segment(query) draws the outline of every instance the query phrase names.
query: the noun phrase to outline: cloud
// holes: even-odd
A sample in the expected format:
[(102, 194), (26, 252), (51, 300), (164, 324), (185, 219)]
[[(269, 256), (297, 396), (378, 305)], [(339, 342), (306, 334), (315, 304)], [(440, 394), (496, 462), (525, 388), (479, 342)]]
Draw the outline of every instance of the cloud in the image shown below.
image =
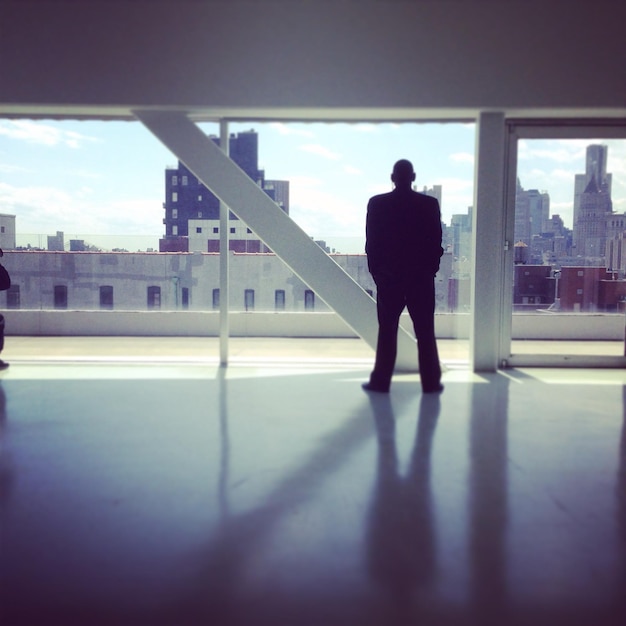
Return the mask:
[(339, 160), (342, 156), (330, 150), (319, 144), (304, 144), (300, 146), (300, 150), (319, 156), (329, 160)]
[(352, 175), (361, 175), (364, 173), (360, 169), (350, 165), (345, 165), (343, 169), (345, 173)]
[(449, 156), (449, 158), (452, 162), (459, 163), (467, 163), (473, 165), (475, 159), (474, 155), (469, 153), (463, 152), (454, 153)]
[(51, 147), (61, 145), (75, 149), (80, 147), (83, 143), (99, 141), (95, 138), (69, 130), (65, 130), (52, 126), (35, 122), (30, 120), (4, 120), (0, 122), (0, 135), (8, 138)]
[(44, 235), (62, 231), (75, 234), (86, 235), (96, 234), (100, 235), (117, 233), (149, 235), (159, 233), (162, 228), (160, 222), (162, 215), (159, 202), (149, 198), (141, 198), (109, 202), (103, 201), (95, 191), (88, 187), (80, 187), (71, 193), (55, 187), (16, 187), (0, 182), (0, 203), (4, 212), (16, 215), (18, 233), (23, 234), (31, 233)]
[(550, 147), (545, 147), (546, 141), (536, 142), (538, 141), (520, 140), (518, 144), (518, 160), (542, 159), (554, 161), (560, 163), (580, 163), (584, 159), (586, 147), (591, 142), (575, 141), (571, 141), (567, 143), (559, 142), (550, 142)]
[(300, 126), (294, 126), (293, 124), (289, 124), (281, 122), (273, 122), (269, 124), (269, 127), (275, 130), (280, 134), (284, 136), (301, 136), (311, 138), (315, 137), (315, 133), (311, 130), (303, 128)]

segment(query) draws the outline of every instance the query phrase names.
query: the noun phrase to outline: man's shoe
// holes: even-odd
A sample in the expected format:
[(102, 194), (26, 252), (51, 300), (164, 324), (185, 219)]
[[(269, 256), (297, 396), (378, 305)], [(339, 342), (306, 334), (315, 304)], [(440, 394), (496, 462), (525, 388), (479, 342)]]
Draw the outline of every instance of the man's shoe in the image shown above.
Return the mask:
[(374, 385), (370, 382), (367, 382), (362, 384), (362, 388), (366, 391), (368, 391), (380, 393), (389, 393), (389, 388), (385, 388)]
[(439, 393), (443, 392), (444, 388), (444, 385), (440, 383), (439, 385), (431, 389), (423, 389), (423, 393), (430, 394)]

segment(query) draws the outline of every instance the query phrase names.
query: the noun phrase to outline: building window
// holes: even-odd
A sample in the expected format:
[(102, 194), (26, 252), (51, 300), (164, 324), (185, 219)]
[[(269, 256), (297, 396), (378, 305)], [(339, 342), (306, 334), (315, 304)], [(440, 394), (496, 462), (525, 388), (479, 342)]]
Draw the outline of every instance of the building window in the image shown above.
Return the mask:
[(67, 285), (54, 285), (54, 309), (67, 309), (68, 304)]
[(200, 194), (198, 197), (198, 201), (202, 201), (202, 197)]
[(188, 185), (188, 177), (187, 175), (183, 175), (182, 178), (182, 185), (184, 186)]
[(177, 236), (178, 234), (178, 225), (173, 225), (172, 228), (172, 235)]
[(21, 305), (20, 302), (20, 286), (18, 285), (12, 284), (7, 291), (7, 309), (20, 309)]
[(584, 276), (584, 271), (580, 270), (577, 272), (577, 276), (582, 277)]
[(248, 234), (252, 234), (252, 232), (250, 228), (247, 228), (247, 232)]
[(233, 227), (230, 228), (230, 233), (233, 234), (237, 233), (236, 232), (236, 229)]
[(5, 226), (1, 226), (0, 229), (0, 231), (1, 233), (5, 233)]
[(246, 289), (244, 292), (244, 305), (245, 311), (249, 311), (254, 310), (255, 302), (255, 294), (254, 289)]
[(219, 229), (218, 227), (214, 227), (213, 229), (213, 233), (215, 234), (219, 233)]
[(176, 192), (172, 192), (172, 202), (177, 202), (178, 200), (178, 193)]
[(161, 288), (158, 286), (148, 286), (147, 291), (147, 309), (161, 309)]
[(172, 211), (172, 219), (177, 219), (178, 217), (178, 210), (177, 208), (173, 208)]
[(285, 291), (283, 290), (276, 290), (275, 293), (275, 310), (281, 310), (281, 311), (285, 309)]
[(105, 309), (111, 310), (114, 308), (113, 291), (113, 286), (103, 285), (105, 286), (100, 286), (99, 290), (100, 308)]
[(311, 290), (305, 290), (305, 310), (314, 310), (315, 306), (315, 295), (313, 291)]
[(182, 308), (186, 310), (187, 309), (189, 308), (189, 288), (187, 287), (182, 287), (181, 294), (181, 300)]
[(201, 234), (202, 232), (202, 227), (196, 227), (196, 232), (197, 234)]
[(367, 294), (373, 298), (374, 297), (373, 290), (369, 289), (367, 289), (365, 290)]
[(173, 186), (177, 186), (178, 184), (178, 177), (177, 175), (173, 175), (172, 178), (172, 184)]
[(212, 292), (212, 306), (214, 310), (219, 309), (220, 307), (220, 290), (219, 288), (215, 288)]
[(198, 218), (202, 218), (202, 213), (200, 210), (197, 215)]
[(577, 289), (577, 295), (582, 295), (583, 293), (583, 289)]

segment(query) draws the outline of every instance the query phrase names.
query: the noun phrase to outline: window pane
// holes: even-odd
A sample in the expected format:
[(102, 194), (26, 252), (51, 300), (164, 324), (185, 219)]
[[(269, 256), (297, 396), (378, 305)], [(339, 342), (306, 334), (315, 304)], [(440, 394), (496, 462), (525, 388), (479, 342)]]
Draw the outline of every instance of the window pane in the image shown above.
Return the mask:
[(100, 286), (100, 309), (114, 309), (113, 290), (113, 286)]
[(67, 286), (63, 285), (54, 285), (54, 309), (67, 309), (68, 304), (67, 291)]
[[(622, 356), (624, 348), (624, 331), (623, 316), (626, 309), (626, 293), (624, 244), (626, 229), (626, 140), (521, 139), (518, 143), (518, 167), (515, 199), (512, 354), (541, 354), (577, 353), (583, 349), (589, 354)], [(602, 342), (583, 346), (581, 342), (592, 338)], [(552, 339), (551, 343), (539, 343), (539, 339)]]

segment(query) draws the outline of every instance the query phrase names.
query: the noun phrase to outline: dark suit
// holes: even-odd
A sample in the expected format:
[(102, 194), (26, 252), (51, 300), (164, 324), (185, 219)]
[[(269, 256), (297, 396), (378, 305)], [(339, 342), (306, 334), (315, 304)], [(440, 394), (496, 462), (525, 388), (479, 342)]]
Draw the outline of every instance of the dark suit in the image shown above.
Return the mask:
[(396, 359), (398, 326), (401, 313), (406, 306), (413, 322), (418, 345), (418, 360), (423, 391), (433, 391), (440, 383), (441, 373), (434, 329), (435, 296), (434, 279), (443, 253), (441, 221), (439, 203), (435, 198), (415, 192), (409, 187), (397, 187), (392, 192), (372, 197), (368, 204), (366, 230), (366, 249), (369, 270), (377, 286), (377, 305), (379, 328), (375, 365), (370, 380), (371, 385), (384, 389), (389, 387)]

